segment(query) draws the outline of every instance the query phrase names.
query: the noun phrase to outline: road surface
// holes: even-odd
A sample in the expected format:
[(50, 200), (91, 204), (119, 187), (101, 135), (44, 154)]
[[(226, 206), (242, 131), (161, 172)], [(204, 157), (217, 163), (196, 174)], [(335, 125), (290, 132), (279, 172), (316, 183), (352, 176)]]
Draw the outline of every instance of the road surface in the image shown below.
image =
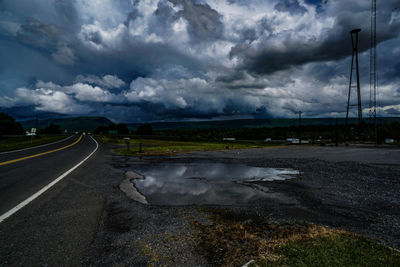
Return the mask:
[(89, 137), (76, 136), (72, 138), (56, 144), (20, 151), (14, 153), (0, 154), (0, 216), (8, 211), (41, 189), (68, 170), (81, 161), (93, 151), (96, 147), (96, 143)]
[[(64, 265), (76, 265), (85, 253), (95, 233), (102, 210), (103, 197), (94, 190), (99, 169), (95, 158), (99, 158), (97, 153), (92, 154), (98, 147), (97, 143), (91, 136), (75, 136), (61, 142), (45, 146), (8, 153), (0, 153), (0, 220), (0, 265), (36, 266), (49, 265), (57, 266)], [(59, 181), (36, 198), (6, 218), (3, 216), (28, 199), (60, 177)], [(68, 173), (73, 168), (83, 161), (79, 167)]]

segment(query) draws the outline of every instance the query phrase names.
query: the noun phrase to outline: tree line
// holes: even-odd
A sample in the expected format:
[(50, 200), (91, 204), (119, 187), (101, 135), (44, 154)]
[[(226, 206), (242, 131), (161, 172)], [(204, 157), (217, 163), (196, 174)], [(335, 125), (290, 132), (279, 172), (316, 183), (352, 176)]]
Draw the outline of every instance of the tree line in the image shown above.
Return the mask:
[[(362, 130), (362, 140), (359, 140), (358, 125), (352, 124), (347, 126), (341, 125), (305, 125), (300, 127), (296, 126), (267, 128), (269, 127), (252, 128), (212, 129), (172, 129), (154, 130), (151, 124), (142, 124), (136, 129), (130, 130), (125, 123), (116, 124), (112, 123), (110, 124), (97, 127), (93, 133), (98, 134), (138, 135), (142, 138), (158, 138), (174, 140), (201, 141), (221, 141), (223, 138), (230, 137), (240, 140), (262, 140), (269, 138), (276, 140), (284, 140), (288, 138), (301, 138), (304, 140), (316, 140), (320, 139), (329, 140), (338, 140), (338, 142), (353, 141), (373, 141), (375, 137), (374, 132), (374, 126), (368, 123), (364, 124)], [(5, 113), (0, 113), (0, 136), (9, 135), (21, 135), (25, 134), (24, 130), (20, 123), (16, 122), (14, 118)], [(400, 143), (400, 122), (394, 121), (390, 123), (386, 122), (378, 125), (378, 140), (381, 144), (386, 139), (393, 139)], [(47, 134), (58, 134), (62, 133), (61, 126), (52, 123), (51, 124), (39, 130), (38, 133)]]
[[(16, 122), (15, 118), (14, 118), (6, 113), (0, 113), (0, 138), (1, 136), (10, 135), (23, 135), (26, 133), (20, 123)], [(52, 123), (51, 124), (39, 130), (38, 128), (38, 132), (40, 134), (61, 134), (62, 130), (60, 126)]]
[[(269, 127), (251, 128), (213, 129), (175, 129), (153, 130), (152, 124), (143, 124), (134, 130), (129, 130), (125, 124), (111, 124), (107, 126), (100, 126), (95, 130), (95, 134), (109, 134), (114, 130), (113, 134), (125, 134), (136, 135), (142, 138), (156, 138), (173, 140), (192, 141), (220, 141), (224, 138), (231, 137), (237, 140), (263, 140), (267, 138), (274, 140), (285, 140), (288, 138), (300, 138), (303, 140), (329, 140), (333, 141), (337, 139), (338, 142), (367, 141), (374, 141), (374, 126), (371, 124), (364, 124), (362, 131), (362, 140), (359, 140), (358, 125), (352, 123), (346, 127), (345, 125), (307, 125), (299, 127), (297, 126), (268, 128)], [(384, 142), (384, 139), (393, 139), (400, 142), (400, 122), (383, 123), (378, 126), (378, 142)]]

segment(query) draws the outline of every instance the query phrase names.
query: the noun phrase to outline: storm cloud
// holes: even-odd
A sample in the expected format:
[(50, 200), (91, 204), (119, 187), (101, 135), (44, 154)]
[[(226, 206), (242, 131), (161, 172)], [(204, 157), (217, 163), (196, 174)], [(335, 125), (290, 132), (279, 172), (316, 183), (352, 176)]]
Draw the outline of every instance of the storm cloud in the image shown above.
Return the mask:
[[(350, 29), (360, 28), (360, 68), (364, 111), (368, 113), (369, 81), (369, 54), (370, 2), (361, 0), (351, 1), (251, 0), (157, 0), (141, 1), (133, 0), (19, 1), (4, 0), (0, 4), (0, 109), (21, 118), (29, 117), (32, 112), (64, 116), (73, 115), (102, 115), (117, 121), (133, 122), (138, 121), (270, 117), (292, 117), (301, 109), (306, 117), (344, 116), (351, 52)], [(400, 67), (397, 59), (400, 55), (400, 17), (398, 1), (390, 0), (378, 4), (377, 22), (378, 36), (378, 66), (380, 115), (398, 115), (400, 111)]]

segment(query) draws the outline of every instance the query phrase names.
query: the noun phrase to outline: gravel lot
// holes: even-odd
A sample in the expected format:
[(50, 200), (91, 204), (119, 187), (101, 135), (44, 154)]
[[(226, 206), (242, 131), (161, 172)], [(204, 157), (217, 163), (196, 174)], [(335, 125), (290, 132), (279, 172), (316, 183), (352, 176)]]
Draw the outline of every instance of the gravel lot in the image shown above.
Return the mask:
[[(198, 250), (199, 242), (196, 238), (196, 229), (191, 225), (194, 221), (211, 224), (209, 209), (222, 212), (242, 221), (251, 221), (297, 223), (306, 222), (348, 230), (377, 239), (380, 243), (396, 248), (400, 246), (400, 163), (400, 149), (385, 148), (342, 147), (286, 147), (249, 150), (210, 152), (198, 152), (167, 157), (129, 158), (110, 154), (109, 161), (115, 175), (106, 177), (104, 184), (108, 186), (105, 190), (106, 200), (99, 230), (91, 246), (89, 254), (85, 260), (83, 265), (123, 265), (140, 266), (150, 264), (159, 265), (206, 266), (211, 264)], [(119, 188), (119, 184), (124, 178), (124, 172), (142, 164), (153, 164), (157, 162), (205, 162), (242, 163), (258, 167), (267, 167), (292, 168), (300, 171), (300, 177), (291, 180), (255, 183), (249, 186), (271, 193), (271, 202), (248, 206), (182, 206), (178, 207), (145, 205), (129, 199)]]

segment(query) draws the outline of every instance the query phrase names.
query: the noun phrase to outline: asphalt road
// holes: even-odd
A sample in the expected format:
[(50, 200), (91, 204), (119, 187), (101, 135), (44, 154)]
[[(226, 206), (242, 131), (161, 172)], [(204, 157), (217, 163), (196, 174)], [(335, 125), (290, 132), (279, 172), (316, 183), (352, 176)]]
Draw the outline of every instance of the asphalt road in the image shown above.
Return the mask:
[[(71, 168), (86, 157), (96, 146), (95, 142), (88, 136), (83, 137), (79, 142), (75, 143), (80, 137), (75, 135), (74, 137), (59, 143), (47, 146), (25, 150), (13, 153), (1, 154), (0, 157), (0, 215), (5, 213), (42, 188)], [(23, 160), (16, 162), (12, 162), (12, 160), (25, 158), (33, 155), (39, 155), (39, 156)], [(61, 150), (42, 155), (41, 154), (59, 149), (69, 145), (71, 146)], [(2, 166), (1, 165), (3, 162), (11, 162)]]
[[(76, 169), (44, 193), (14, 214), (0, 223), (0, 265), (25, 266), (43, 266), (47, 265), (62, 266), (77, 265), (85, 254), (94, 235), (103, 210), (103, 196), (97, 193), (97, 184), (102, 157), (98, 155), (100, 151), (97, 152)], [(96, 149), (96, 142), (89, 136), (83, 136), (80, 141), (78, 135), (67, 140), (52, 145), (11, 153), (0, 154), (0, 216), (14, 207), (75, 166)], [(38, 156), (15, 162), (5, 164), (3, 163), (37, 154)], [(53, 150), (57, 150), (51, 153), (39, 155)]]

